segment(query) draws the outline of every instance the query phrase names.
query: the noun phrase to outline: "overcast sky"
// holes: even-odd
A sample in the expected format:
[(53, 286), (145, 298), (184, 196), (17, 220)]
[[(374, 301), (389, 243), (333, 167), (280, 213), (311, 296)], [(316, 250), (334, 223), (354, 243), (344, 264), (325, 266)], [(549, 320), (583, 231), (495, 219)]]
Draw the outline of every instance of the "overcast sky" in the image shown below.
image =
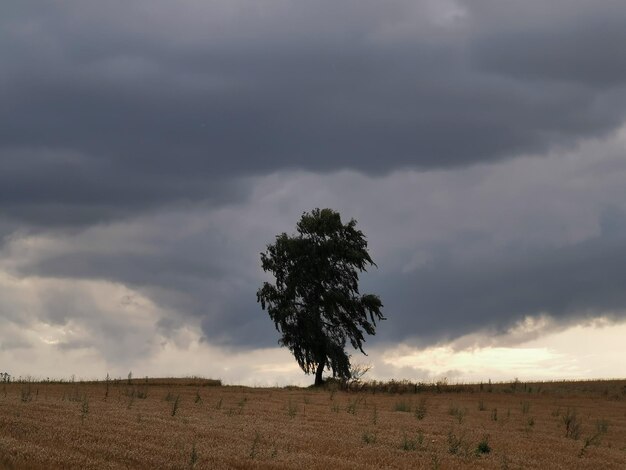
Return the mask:
[(296, 1), (292, 0), (64, 1), (6, 0), (0, 18), (0, 368), (14, 375), (99, 377), (107, 375), (205, 375), (248, 384), (308, 383), (287, 351), (277, 348), (278, 332), (256, 301), (256, 291), (264, 279), (258, 255), (278, 232), (292, 232), (302, 212), (328, 206), (359, 222), (378, 268), (362, 276), (362, 291), (380, 294), (387, 318), (365, 345), (369, 357), (354, 355), (353, 361), (373, 364), (372, 377), (429, 380), (444, 376), (458, 380), (626, 376), (620, 337), (626, 326), (626, 42), (626, 3), (615, 0), (394, 0)]

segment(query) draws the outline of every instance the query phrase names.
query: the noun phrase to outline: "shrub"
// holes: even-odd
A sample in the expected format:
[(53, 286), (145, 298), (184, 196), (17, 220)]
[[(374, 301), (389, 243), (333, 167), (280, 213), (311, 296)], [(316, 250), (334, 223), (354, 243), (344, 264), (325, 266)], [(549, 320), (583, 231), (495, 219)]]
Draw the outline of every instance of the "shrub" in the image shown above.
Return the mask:
[(415, 409), (415, 416), (418, 420), (422, 420), (426, 416), (427, 408), (427, 402), (426, 398), (422, 397), (418, 403)]
[(258, 447), (260, 442), (260, 435), (258, 431), (255, 433), (255, 437), (253, 441), (250, 453), (250, 458), (253, 459), (255, 458), (258, 451)]
[(487, 454), (491, 452), (491, 448), (489, 445), (488, 440), (488, 436), (484, 436), (482, 440), (478, 443), (476, 450), (476, 454), (478, 455), (483, 454)]
[(180, 401), (180, 397), (181, 396), (177, 395), (173, 403), (172, 407), (171, 416), (175, 416), (179, 408)]
[(401, 401), (397, 401), (395, 404), (394, 409), (395, 411), (404, 412), (410, 412), (411, 410), (411, 404), (403, 400)]
[(405, 431), (403, 436), (403, 440), (401, 444), (401, 448), (405, 451), (409, 451), (416, 450), (417, 448), (417, 440), (408, 438)]
[(371, 444), (376, 442), (376, 434), (373, 432), (364, 431), (362, 435), (362, 441), (366, 444)]
[(461, 424), (464, 418), (467, 413), (467, 409), (462, 409), (457, 405), (451, 405), (448, 411), (448, 412), (451, 416), (455, 416), (457, 419), (459, 424)]
[(448, 452), (453, 455), (466, 456), (468, 455), (468, 445), (464, 437), (463, 433), (458, 436), (451, 430), (448, 434), (447, 441), (448, 439)]
[(81, 405), (81, 422), (85, 422), (84, 421), (86, 417), (89, 412), (89, 404), (87, 398), (85, 394), (84, 399)]
[(564, 424), (566, 428), (565, 432), (565, 436), (576, 440), (580, 437), (581, 429), (581, 421), (578, 417), (575, 409), (568, 408), (565, 413), (562, 419)]
[(288, 404), (287, 413), (290, 418), (295, 418), (295, 417), (297, 413), (297, 407), (290, 399)]
[(592, 435), (585, 438), (583, 445), (579, 453), (579, 457), (581, 457), (585, 454), (586, 450), (590, 445), (599, 446), (601, 442), (602, 437), (608, 430), (608, 422), (605, 420), (598, 420), (596, 423), (596, 432)]
[(607, 420), (601, 419), (603, 420), (600, 420), (596, 421), (596, 429), (598, 433), (604, 434), (608, 432), (608, 424), (609, 424)]
[(21, 387), (21, 401), (24, 402), (28, 402), (32, 401), (33, 398), (30, 384), (28, 384)]
[(198, 454), (196, 448), (196, 444), (194, 443), (193, 442), (192, 449), (189, 463), (189, 467), (192, 469), (196, 467), (195, 466), (198, 460)]
[(351, 414), (355, 415), (357, 411), (357, 406), (363, 398), (355, 398), (355, 399), (349, 402), (346, 408), (346, 411)]

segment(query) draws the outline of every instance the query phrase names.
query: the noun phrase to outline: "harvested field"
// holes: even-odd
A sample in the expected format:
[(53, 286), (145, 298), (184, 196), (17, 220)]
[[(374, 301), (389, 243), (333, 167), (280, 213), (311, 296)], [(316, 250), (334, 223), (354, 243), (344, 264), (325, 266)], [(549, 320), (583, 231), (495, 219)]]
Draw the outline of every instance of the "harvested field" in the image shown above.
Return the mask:
[(116, 468), (301, 468), (347, 469), (352, 468), (446, 468), (626, 469), (626, 381), (479, 385), (429, 387), (425, 391), (413, 386), (395, 388), (403, 393), (382, 393), (380, 386), (357, 392), (323, 389), (281, 388), (252, 388), (214, 385), (210, 382), (194, 379), (153, 379), (143, 380), (84, 383), (35, 382), (0, 384), (0, 468), (70, 468), (93, 469)]

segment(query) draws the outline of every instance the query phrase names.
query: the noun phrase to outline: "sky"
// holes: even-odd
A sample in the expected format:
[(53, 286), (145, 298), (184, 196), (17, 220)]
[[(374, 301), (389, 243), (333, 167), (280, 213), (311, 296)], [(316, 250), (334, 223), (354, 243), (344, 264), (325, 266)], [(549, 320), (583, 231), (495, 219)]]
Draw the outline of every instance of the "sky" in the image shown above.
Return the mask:
[(361, 291), (380, 295), (386, 319), (364, 345), (367, 356), (349, 349), (353, 363), (372, 366), (367, 378), (466, 381), (626, 377), (626, 261), (626, 48), (626, 3), (615, 0), (397, 0), (381, 1), (210, 0), (59, 1), (5, 0), (0, 21), (0, 369), (14, 376), (102, 378), (106, 376), (204, 376), (247, 385), (309, 384), (313, 379), (302, 374), (289, 352), (278, 346), (279, 333), (256, 301), (256, 292), (266, 278), (258, 256), (279, 232), (293, 233), (302, 212), (329, 207), (358, 222), (377, 267), (361, 275)]

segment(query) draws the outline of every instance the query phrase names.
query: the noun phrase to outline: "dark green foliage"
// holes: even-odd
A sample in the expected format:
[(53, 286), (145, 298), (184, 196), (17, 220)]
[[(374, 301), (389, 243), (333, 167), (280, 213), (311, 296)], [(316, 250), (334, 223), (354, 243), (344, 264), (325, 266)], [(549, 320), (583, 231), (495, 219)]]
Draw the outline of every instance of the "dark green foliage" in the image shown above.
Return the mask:
[(382, 304), (378, 296), (370, 294), (360, 295), (358, 285), (358, 275), (369, 266), (375, 265), (367, 251), (367, 242), (363, 233), (356, 229), (356, 221), (352, 219), (346, 224), (342, 223), (340, 214), (330, 209), (315, 209), (309, 213), (304, 213), (297, 225), (297, 234), (291, 236), (284, 233), (277, 236), (274, 244), (268, 245), (266, 252), (261, 253), (262, 269), (275, 275), (275, 284), (265, 282), (257, 294), (257, 300), (267, 312), (282, 336), (279, 343), (290, 349), (301, 368), (307, 373), (316, 372), (316, 385), (321, 385), (323, 369), (330, 368), (334, 377), (349, 379), (351, 375), (349, 357), (345, 351), (346, 342), (363, 352), (364, 334), (375, 335), (376, 321), (384, 319), (381, 312)]
[(476, 449), (476, 454), (478, 455), (483, 454), (487, 454), (491, 452), (491, 448), (488, 442), (488, 437), (484, 436), (482, 440), (478, 443), (478, 445)]

